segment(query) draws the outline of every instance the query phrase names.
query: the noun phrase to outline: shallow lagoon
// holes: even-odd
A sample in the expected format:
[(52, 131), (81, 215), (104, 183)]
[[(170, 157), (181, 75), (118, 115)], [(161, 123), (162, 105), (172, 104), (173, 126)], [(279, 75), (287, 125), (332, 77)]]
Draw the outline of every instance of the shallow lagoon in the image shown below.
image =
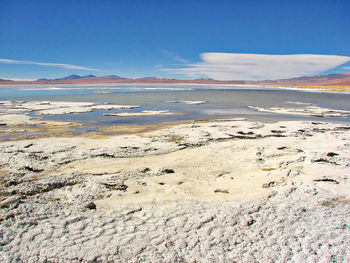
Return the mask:
[[(310, 117), (269, 113), (261, 113), (247, 107), (249, 106), (268, 107), (280, 106), (298, 108), (306, 105), (292, 103), (295, 102), (310, 103), (315, 106), (340, 110), (350, 110), (350, 94), (315, 92), (278, 88), (246, 87), (218, 85), (194, 85), (114, 84), (102, 84), (98, 85), (32, 85), (0, 86), (0, 100), (38, 100), (92, 102), (99, 104), (109, 104), (142, 105), (139, 109), (125, 110), (115, 110), (107, 112), (138, 112), (144, 110), (169, 110), (178, 114), (167, 116), (148, 116), (123, 118), (103, 115), (107, 111), (99, 110), (90, 113), (42, 116), (44, 119), (55, 120), (74, 121), (92, 125), (101, 126), (119, 124), (154, 124), (172, 121), (240, 117), (244, 117), (250, 120), (262, 120), (266, 122), (272, 122), (281, 120), (320, 119)], [(207, 101), (204, 105), (190, 105), (183, 103), (168, 103), (175, 100)], [(328, 121), (350, 122), (350, 118), (323, 118)]]

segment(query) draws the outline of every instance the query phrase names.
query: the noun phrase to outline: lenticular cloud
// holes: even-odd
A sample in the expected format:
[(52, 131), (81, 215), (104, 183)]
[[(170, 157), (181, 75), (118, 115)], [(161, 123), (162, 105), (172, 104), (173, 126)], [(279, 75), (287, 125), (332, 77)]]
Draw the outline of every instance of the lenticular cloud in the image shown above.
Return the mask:
[(201, 56), (202, 61), (192, 64), (188, 64), (183, 68), (171, 69), (171, 71), (188, 75), (192, 77), (203, 76), (219, 80), (256, 80), (277, 79), (290, 78), (318, 74), (341, 65), (350, 61), (350, 57), (345, 56), (329, 55), (302, 54), (288, 55), (276, 55), (254, 54), (222, 53), (202, 53)]

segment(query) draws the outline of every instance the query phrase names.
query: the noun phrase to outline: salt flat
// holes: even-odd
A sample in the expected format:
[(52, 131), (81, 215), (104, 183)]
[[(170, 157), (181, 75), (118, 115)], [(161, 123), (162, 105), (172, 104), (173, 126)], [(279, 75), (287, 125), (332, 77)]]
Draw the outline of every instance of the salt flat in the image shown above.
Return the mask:
[(283, 122), (271, 123), (251, 122), (238, 118), (218, 121), (189, 123), (143, 134), (116, 136), (105, 139), (89, 139), (81, 137), (65, 138), (50, 138), (5, 142), (0, 144), (1, 180), (1, 218), (2, 248), (0, 256), (2, 262), (21, 260), (27, 262), (44, 262), (48, 261), (69, 262), (118, 261), (145, 262), (226, 262), (277, 261), (312, 262), (349, 261), (349, 208), (350, 126), (345, 124), (335, 124), (324, 122)]

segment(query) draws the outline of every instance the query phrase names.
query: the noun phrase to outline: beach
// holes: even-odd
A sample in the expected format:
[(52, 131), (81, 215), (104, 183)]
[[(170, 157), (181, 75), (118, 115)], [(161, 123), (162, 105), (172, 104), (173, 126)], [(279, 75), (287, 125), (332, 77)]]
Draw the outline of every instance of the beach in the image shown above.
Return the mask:
[(248, 121), (242, 118), (190, 122), (141, 133), (106, 137), (98, 139), (81, 136), (67, 137), (51, 137), (4, 142), (0, 144), (1, 180), (1, 222), (2, 246), (0, 257), (2, 262), (22, 261), (27, 262), (229, 262), (331, 262), (346, 262), (350, 260), (347, 250), (350, 244), (349, 215), (350, 124), (322, 121), (281, 121), (270, 123)]

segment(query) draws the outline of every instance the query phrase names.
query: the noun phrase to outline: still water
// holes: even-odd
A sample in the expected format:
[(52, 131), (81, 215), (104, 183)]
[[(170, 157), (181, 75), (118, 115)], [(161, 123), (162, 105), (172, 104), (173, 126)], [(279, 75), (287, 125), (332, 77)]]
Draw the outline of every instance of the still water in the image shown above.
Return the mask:
[[(99, 110), (89, 113), (45, 116), (44, 119), (57, 120), (67, 120), (100, 125), (127, 124), (154, 124), (169, 121), (240, 117), (244, 117), (250, 120), (261, 120), (271, 122), (282, 120), (298, 120), (302, 119), (313, 120), (318, 118), (266, 113), (261, 113), (247, 107), (249, 106), (270, 107), (280, 106), (285, 107), (301, 107), (300, 104), (290, 103), (295, 102), (311, 103), (316, 106), (340, 110), (350, 110), (350, 94), (313, 92), (276, 88), (243, 87), (200, 85), (189, 85), (113, 84), (103, 84), (99, 85), (46, 85), (0, 86), (0, 100), (38, 100), (92, 102), (99, 104), (110, 104), (141, 105), (141, 108), (130, 110), (115, 110), (107, 112), (136, 112), (144, 110), (169, 110), (179, 114), (168, 116), (150, 116), (122, 118), (102, 116), (106, 111)], [(190, 105), (183, 103), (168, 103), (175, 100), (206, 101), (204, 105)], [(343, 122), (350, 122), (350, 118), (327, 118), (326, 121)]]

